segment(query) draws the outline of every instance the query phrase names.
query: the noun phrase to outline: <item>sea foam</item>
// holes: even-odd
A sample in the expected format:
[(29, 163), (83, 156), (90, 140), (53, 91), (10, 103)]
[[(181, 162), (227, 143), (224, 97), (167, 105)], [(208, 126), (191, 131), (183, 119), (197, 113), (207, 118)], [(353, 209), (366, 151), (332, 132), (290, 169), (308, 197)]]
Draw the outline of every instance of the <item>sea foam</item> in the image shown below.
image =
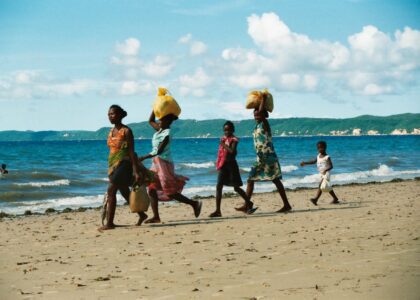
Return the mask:
[(214, 162), (205, 162), (203, 163), (180, 163), (179, 165), (184, 168), (198, 169), (203, 168), (203, 169), (212, 168), (216, 165), (215, 164)]
[(66, 186), (70, 185), (70, 180), (65, 179), (61, 179), (61, 180), (48, 181), (44, 182), (35, 182), (19, 183), (15, 183), (15, 185), (20, 186), (24, 186), (41, 187), (45, 187), (62, 186)]

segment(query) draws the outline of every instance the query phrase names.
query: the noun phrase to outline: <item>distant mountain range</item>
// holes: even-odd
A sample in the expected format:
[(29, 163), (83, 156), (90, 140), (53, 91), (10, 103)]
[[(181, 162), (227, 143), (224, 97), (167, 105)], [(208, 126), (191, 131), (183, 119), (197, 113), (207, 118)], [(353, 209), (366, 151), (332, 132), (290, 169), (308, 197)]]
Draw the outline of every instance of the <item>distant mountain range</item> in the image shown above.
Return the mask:
[[(408, 113), (383, 117), (366, 115), (353, 118), (340, 119), (318, 118), (297, 118), (269, 119), (274, 136), (301, 136), (320, 135), (324, 136), (331, 135), (389, 135), (420, 134), (420, 114), (412, 114)], [(0, 141), (53, 141), (76, 140), (102, 140), (106, 139), (111, 127), (103, 127), (96, 131), (0, 131)], [(173, 136), (176, 138), (185, 138), (192, 137), (196, 138), (219, 137), (222, 133), (222, 127), (225, 120), (221, 119), (199, 121), (195, 120), (178, 120), (172, 127)], [(147, 122), (127, 124), (133, 130), (135, 138), (152, 138), (153, 131)], [(236, 133), (237, 136), (250, 136), (255, 125), (255, 120), (243, 120), (241, 121), (235, 121)]]

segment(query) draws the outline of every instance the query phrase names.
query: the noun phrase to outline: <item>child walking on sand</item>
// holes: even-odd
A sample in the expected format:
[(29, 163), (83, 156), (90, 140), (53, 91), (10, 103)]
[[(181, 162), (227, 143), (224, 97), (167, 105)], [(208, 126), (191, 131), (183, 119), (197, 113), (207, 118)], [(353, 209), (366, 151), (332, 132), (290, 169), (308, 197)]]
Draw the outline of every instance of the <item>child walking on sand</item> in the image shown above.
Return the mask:
[(271, 127), (267, 119), (269, 115), (266, 109), (266, 95), (264, 94), (261, 102), (258, 108), (254, 110), (254, 117), (256, 124), (253, 134), (255, 148), (257, 156), (256, 161), (250, 171), (247, 184), (247, 195), (250, 201), (243, 206), (235, 209), (246, 212), (251, 210), (252, 212), (253, 204), (250, 200), (253, 193), (255, 181), (272, 181), (275, 185), (283, 202), (283, 207), (276, 212), (283, 213), (290, 211), (292, 208), (289, 202), (283, 185), (281, 181), (282, 175), (280, 165), (272, 141)]
[[(224, 134), (220, 141), (216, 166), (218, 172), (218, 178), (216, 190), (216, 210), (210, 214), (210, 217), (221, 217), (221, 203), (223, 186), (232, 186), (237, 193), (244, 199), (249, 208), (251, 205), (249, 199), (245, 192), (241, 187), (243, 184), (236, 159), (237, 152), (238, 138), (234, 134), (235, 129), (234, 125), (231, 121), (227, 121), (223, 126)], [(257, 209), (253, 207), (253, 211), (247, 213), (251, 213)]]
[(195, 217), (199, 217), (202, 206), (202, 201), (194, 201), (181, 194), (184, 186), (188, 178), (186, 177), (175, 174), (174, 165), (172, 159), (170, 150), (171, 142), (170, 125), (179, 118), (172, 114), (167, 115), (160, 120), (160, 122), (156, 122), (154, 112), (152, 112), (149, 119), (149, 124), (157, 131), (153, 136), (152, 143), (153, 149), (151, 153), (138, 159), (141, 161), (151, 158), (153, 159), (153, 164), (151, 170), (155, 172), (156, 174), (154, 182), (149, 185), (149, 193), (151, 200), (151, 205), (154, 216), (145, 223), (161, 223), (158, 207), (158, 200), (162, 200), (165, 201), (174, 199), (178, 201), (189, 205), (193, 208)]
[[(318, 172), (319, 170), (321, 177), (321, 181), (315, 198), (311, 198), (310, 201), (316, 206), (318, 201), (322, 193), (321, 187), (324, 180), (330, 181), (330, 172), (333, 168), (333, 165), (330, 156), (326, 153), (327, 145), (326, 141), (319, 141), (317, 144), (317, 148), (319, 153), (316, 159), (306, 162), (302, 161), (300, 165), (303, 166), (317, 163)], [(332, 189), (332, 187), (328, 187), (329, 193), (333, 198), (332, 204), (338, 204), (339, 202), (338, 198), (335, 193)]]

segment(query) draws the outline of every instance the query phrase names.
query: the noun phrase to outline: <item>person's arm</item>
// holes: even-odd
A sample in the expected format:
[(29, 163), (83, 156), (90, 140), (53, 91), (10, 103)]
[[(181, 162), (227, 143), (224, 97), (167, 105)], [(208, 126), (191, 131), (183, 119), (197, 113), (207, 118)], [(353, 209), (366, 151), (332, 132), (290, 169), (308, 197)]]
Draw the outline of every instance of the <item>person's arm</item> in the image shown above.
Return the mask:
[(149, 118), (149, 123), (156, 131), (160, 130), (160, 126), (159, 123), (156, 122), (155, 115), (153, 111), (152, 112)]
[(324, 174), (329, 171), (333, 169), (333, 165), (331, 160), (329, 156), (327, 160), (329, 163), (330, 167), (325, 170), (324, 173)]
[(268, 133), (270, 136), (271, 134), (271, 127), (267, 119), (265, 119), (261, 122), (263, 122), (263, 127), (264, 131)]
[(258, 113), (264, 113), (262, 112), (266, 111), (265, 105), (266, 107), (266, 99), (265, 95), (262, 95), (262, 101), (261, 101), (259, 106), (258, 109)]
[(140, 178), (138, 166), (138, 163), (137, 156), (134, 151), (134, 138), (131, 129), (127, 128), (128, 142), (128, 152), (133, 169), (136, 183), (137, 182), (139, 182)]
[(232, 154), (236, 153), (237, 148), (237, 144), (239, 144), (235, 141), (234, 140), (230, 146), (228, 146), (223, 142), (221, 142), (222, 147), (228, 151), (228, 152)]
[(314, 160), (306, 161), (308, 162), (302, 161), (300, 164), (302, 167), (306, 165), (308, 165), (315, 164), (317, 161), (316, 157)]
[(157, 153), (155, 154), (150, 153), (146, 155), (139, 158), (140, 161), (142, 161), (146, 159), (152, 158), (161, 154), (164, 150), (167, 145), (168, 145), (169, 141), (169, 136), (166, 136), (162, 142), (159, 145)]

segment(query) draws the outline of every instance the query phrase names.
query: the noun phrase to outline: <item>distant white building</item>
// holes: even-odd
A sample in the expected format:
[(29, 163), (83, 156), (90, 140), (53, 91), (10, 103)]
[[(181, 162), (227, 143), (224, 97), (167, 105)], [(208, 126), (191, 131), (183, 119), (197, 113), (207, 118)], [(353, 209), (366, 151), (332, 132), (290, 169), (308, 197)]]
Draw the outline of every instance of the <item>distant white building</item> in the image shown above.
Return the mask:
[(334, 136), (341, 136), (346, 135), (348, 134), (348, 130), (341, 131), (339, 130), (332, 130), (334, 131), (330, 131), (330, 134)]
[(391, 135), (406, 135), (408, 134), (406, 129), (394, 129), (391, 133)]
[(354, 130), (353, 128), (352, 135), (356, 136), (360, 136), (361, 134), (361, 129), (359, 128), (355, 128)]
[(420, 129), (418, 128), (414, 128), (412, 132), (411, 133), (411, 134), (420, 135)]

